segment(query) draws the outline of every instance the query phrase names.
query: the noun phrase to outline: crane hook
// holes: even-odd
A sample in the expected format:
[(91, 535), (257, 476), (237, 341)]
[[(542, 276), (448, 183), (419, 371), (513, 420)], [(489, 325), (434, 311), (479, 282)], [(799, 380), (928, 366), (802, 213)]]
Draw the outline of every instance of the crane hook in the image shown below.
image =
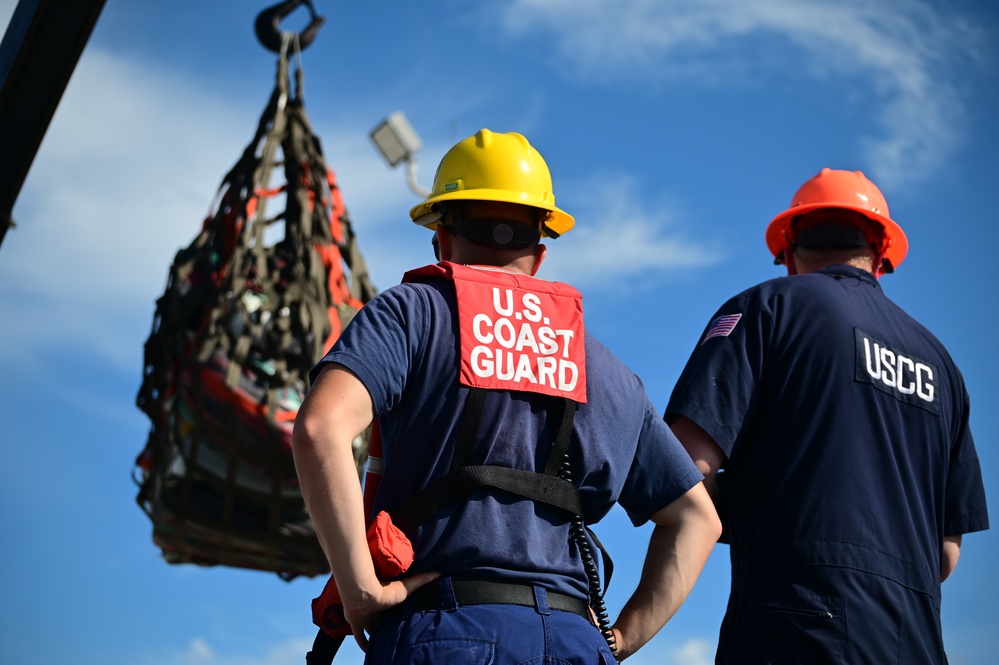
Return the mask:
[(276, 53), (280, 53), (282, 40), (281, 36), (280, 21), (302, 4), (308, 8), (312, 22), (298, 35), (299, 49), (304, 50), (314, 39), (319, 29), (325, 21), (325, 17), (317, 14), (311, 0), (284, 0), (260, 12), (255, 21), (255, 31), (258, 39), (265, 48)]

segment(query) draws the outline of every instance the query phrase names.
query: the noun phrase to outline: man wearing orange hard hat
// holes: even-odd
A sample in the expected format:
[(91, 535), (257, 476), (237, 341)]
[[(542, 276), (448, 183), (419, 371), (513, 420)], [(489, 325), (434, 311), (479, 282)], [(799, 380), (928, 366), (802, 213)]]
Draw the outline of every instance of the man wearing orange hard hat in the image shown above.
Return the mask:
[(941, 342), (886, 297), (877, 277), (895, 271), (909, 251), (907, 237), (891, 216), (883, 194), (862, 172), (825, 169), (799, 187), (789, 207), (770, 222), (766, 232), (767, 247), (789, 274), (748, 289), (725, 303), (708, 323), (671, 395), (664, 417), (705, 476), (725, 527), (721, 541), (730, 544), (732, 587), (715, 660), (718, 664), (796, 663), (905, 664), (946, 662), (940, 620), (941, 583), (956, 567), (963, 534), (989, 528), (980, 466), (968, 422), (969, 402), (963, 379)]
[[(886, 200), (878, 188), (859, 171), (833, 170), (825, 167), (818, 175), (808, 180), (796, 193), (789, 208), (773, 219), (767, 229), (766, 242), (777, 263), (786, 263), (789, 274), (796, 274), (802, 259), (795, 259), (795, 250), (806, 247), (841, 250), (833, 253), (833, 259), (856, 253), (856, 257), (848, 256), (848, 262), (857, 260), (875, 276), (892, 272), (904, 259), (908, 251), (908, 241), (900, 226), (890, 218)], [(866, 251), (852, 252), (858, 248), (871, 249), (869, 269)]]

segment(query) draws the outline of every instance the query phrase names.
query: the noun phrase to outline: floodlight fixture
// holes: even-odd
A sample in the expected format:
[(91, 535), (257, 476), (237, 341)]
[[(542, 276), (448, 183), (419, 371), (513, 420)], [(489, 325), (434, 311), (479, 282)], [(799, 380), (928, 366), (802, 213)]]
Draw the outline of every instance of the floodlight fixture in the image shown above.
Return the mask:
[(405, 161), (407, 165), (407, 182), (411, 190), (419, 196), (424, 197), (429, 196), (431, 190), (421, 187), (416, 181), (416, 165), (415, 154), (422, 146), (421, 140), (403, 113), (399, 111), (391, 114), (372, 130), (370, 134), (371, 138), (382, 155), (392, 168)]

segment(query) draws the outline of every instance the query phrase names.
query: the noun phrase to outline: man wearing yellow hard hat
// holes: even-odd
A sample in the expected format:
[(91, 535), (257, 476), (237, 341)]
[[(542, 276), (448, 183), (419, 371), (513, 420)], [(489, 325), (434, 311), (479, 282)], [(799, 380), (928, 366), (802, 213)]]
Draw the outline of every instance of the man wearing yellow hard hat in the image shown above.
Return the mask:
[(785, 265), (789, 274), (746, 290), (723, 305), (706, 326), (670, 398), (665, 417), (698, 464), (719, 507), (731, 551), (732, 588), (715, 662), (720, 664), (805, 663), (895, 664), (946, 663), (940, 620), (941, 583), (955, 569), (963, 534), (989, 528), (979, 460), (968, 424), (969, 404), (963, 378), (940, 341), (885, 296), (879, 277), (894, 271), (906, 258), (908, 242), (879, 189), (861, 172), (826, 168), (798, 188), (789, 208), (770, 221), (765, 241), (776, 262)]
[[(440, 262), (407, 273), (402, 281), (364, 306), (314, 372), (314, 385), (296, 420), (295, 457), (304, 495), (343, 600), (344, 614), (370, 663), (441, 662), (536, 662), (609, 663), (634, 653), (662, 627), (687, 596), (721, 530), (719, 521), (695, 465), (654, 409), (639, 379), (584, 329), (581, 294), (568, 285), (534, 278), (547, 252), (540, 238), (554, 239), (574, 228), (574, 218), (557, 207), (548, 166), (524, 135), (482, 130), (456, 144), (442, 159), (429, 197), (411, 210), (412, 221), (433, 231)], [(641, 583), (612, 626), (602, 602), (600, 564), (603, 550), (589, 529), (618, 502), (637, 526), (651, 519), (654, 525)], [(365, 538), (365, 523), (388, 516), (413, 546), (413, 563), (399, 580), (378, 579)], [(374, 420), (379, 428), (381, 457), (377, 492), (366, 515), (349, 444)]]

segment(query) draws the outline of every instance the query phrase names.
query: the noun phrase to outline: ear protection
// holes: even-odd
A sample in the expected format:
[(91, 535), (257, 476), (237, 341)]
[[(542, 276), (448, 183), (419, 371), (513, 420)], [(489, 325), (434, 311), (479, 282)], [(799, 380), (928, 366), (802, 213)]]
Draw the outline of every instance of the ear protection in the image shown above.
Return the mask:
[(540, 241), (541, 233), (538, 227), (502, 219), (484, 218), (468, 219), (455, 215), (452, 215), (454, 232), (477, 244), (504, 249), (517, 249), (526, 247), (536, 244)]

